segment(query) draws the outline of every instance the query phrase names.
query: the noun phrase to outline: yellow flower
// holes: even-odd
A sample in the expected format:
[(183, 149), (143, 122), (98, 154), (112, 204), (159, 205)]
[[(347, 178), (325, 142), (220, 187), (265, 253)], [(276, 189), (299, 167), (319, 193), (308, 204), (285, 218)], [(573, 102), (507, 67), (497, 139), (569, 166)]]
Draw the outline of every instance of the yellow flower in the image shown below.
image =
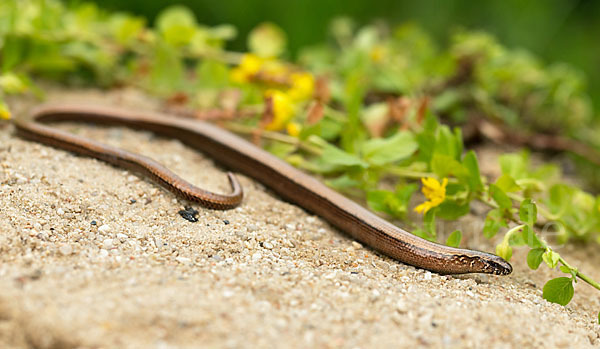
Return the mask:
[(294, 122), (289, 122), (286, 127), (287, 132), (290, 136), (295, 137), (297, 138), (299, 135), (301, 131), (301, 127), (298, 123)]
[(11, 114), (7, 106), (1, 100), (0, 102), (0, 119), (4, 119), (7, 120), (11, 118)]
[(314, 78), (311, 73), (305, 72), (300, 72), (298, 73), (294, 73), (290, 75), (291, 86), (288, 93), (293, 100), (304, 100), (309, 99), (313, 95), (315, 84)]
[(251, 77), (257, 74), (261, 69), (265, 61), (264, 59), (257, 56), (253, 54), (244, 54), (240, 62), (239, 66), (231, 70), (230, 74), (230, 78), (233, 82), (240, 83), (245, 83), (249, 81)]
[(384, 58), (386, 54), (386, 50), (384, 46), (378, 45), (377, 45), (373, 47), (369, 53), (371, 60), (376, 63), (381, 62)]
[(265, 129), (274, 131), (283, 129), (288, 122), (294, 114), (294, 109), (291, 98), (285, 93), (279, 90), (267, 90), (264, 96), (272, 98), (273, 108), (273, 112), (274, 116), (272, 121), (264, 127)]
[(444, 200), (446, 195), (446, 187), (448, 183), (448, 179), (444, 178), (441, 184), (436, 178), (427, 177), (429, 178), (422, 178), (421, 180), (423, 185), (422, 190), (423, 193), (428, 200), (414, 208), (414, 212), (425, 213), (431, 209), (431, 208), (439, 206)]

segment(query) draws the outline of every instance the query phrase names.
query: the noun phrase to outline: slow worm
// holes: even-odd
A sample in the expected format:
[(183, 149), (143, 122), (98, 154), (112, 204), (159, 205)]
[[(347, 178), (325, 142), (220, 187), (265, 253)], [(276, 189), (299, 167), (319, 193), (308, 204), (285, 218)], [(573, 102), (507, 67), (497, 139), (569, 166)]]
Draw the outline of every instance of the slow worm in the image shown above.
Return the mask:
[(91, 140), (45, 125), (49, 122), (70, 121), (125, 126), (135, 129), (148, 130), (162, 136), (178, 139), (189, 146), (201, 151), (228, 168), (245, 174), (264, 184), (281, 197), (323, 218), (355, 239), (401, 262), (443, 274), (483, 273), (501, 275), (512, 273), (512, 266), (503, 259), (495, 255), (477, 251), (450, 247), (425, 240), (401, 229), (326, 186), (319, 181), (237, 136), (210, 123), (173, 118), (163, 114), (83, 104), (50, 104), (39, 107), (27, 117), (15, 119), (16, 131), (21, 137), (77, 153), (98, 158), (108, 162), (149, 176), (178, 195), (213, 209), (230, 209), (242, 201), (242, 189), (234, 175), (228, 174), (232, 189), (232, 194), (215, 194), (196, 187), (185, 181), (163, 166), (147, 157), (132, 153)]

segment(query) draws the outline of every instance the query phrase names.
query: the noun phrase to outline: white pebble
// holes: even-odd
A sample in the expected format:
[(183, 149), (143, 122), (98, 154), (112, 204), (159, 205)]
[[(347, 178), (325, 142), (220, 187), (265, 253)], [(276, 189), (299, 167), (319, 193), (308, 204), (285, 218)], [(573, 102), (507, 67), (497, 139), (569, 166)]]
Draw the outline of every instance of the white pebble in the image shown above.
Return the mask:
[(111, 231), (111, 227), (107, 224), (104, 224), (98, 228), (98, 231), (105, 234), (110, 232)]
[(117, 239), (121, 242), (125, 242), (128, 238), (128, 236), (127, 235), (122, 233), (118, 233), (116, 236)]
[(262, 258), (262, 254), (259, 252), (257, 252), (252, 255), (252, 259), (253, 261), (257, 261), (261, 259)]
[(63, 209), (62, 208), (58, 208), (57, 211), (57, 213), (59, 216), (64, 214), (65, 213)]
[(65, 244), (61, 246), (60, 245), (59, 251), (63, 256), (67, 256), (72, 254), (73, 250), (73, 247), (69, 244)]
[(135, 175), (131, 175), (127, 177), (127, 181), (129, 182), (133, 182), (138, 180), (138, 177), (134, 176)]
[(406, 313), (408, 310), (408, 308), (406, 304), (403, 300), (399, 300), (396, 305), (396, 310), (400, 313)]
[(176, 257), (175, 260), (180, 263), (183, 264), (191, 264), (191, 259), (186, 257)]
[(110, 239), (105, 239), (103, 242), (103, 249), (107, 250), (112, 248), (113, 246), (113, 239), (108, 238)]
[(100, 257), (107, 257), (108, 255), (108, 251), (103, 249), (101, 249), (99, 253)]
[(356, 241), (352, 241), (352, 247), (357, 250), (362, 248), (363, 246), (359, 243)]
[(269, 242), (264, 242), (263, 245), (263, 247), (270, 250), (274, 248), (273, 244)]

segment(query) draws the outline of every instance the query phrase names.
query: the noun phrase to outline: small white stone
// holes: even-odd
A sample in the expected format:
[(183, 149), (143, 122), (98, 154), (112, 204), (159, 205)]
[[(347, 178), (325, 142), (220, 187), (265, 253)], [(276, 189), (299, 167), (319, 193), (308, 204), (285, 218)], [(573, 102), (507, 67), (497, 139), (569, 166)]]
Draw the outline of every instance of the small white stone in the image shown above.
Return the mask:
[(116, 236), (116, 237), (119, 241), (123, 243), (124, 242), (128, 239), (128, 236), (127, 235), (122, 233), (118, 233)]
[(57, 211), (57, 213), (59, 216), (64, 214), (65, 213), (63, 209), (62, 208), (58, 208)]
[(108, 252), (107, 250), (101, 249), (99, 253), (100, 257), (107, 257), (109, 253)]
[(113, 246), (113, 239), (108, 238), (110, 239), (105, 239), (103, 242), (103, 246), (102, 244), (103, 249), (107, 250), (112, 248)]
[(134, 182), (138, 180), (138, 177), (134, 176), (135, 175), (131, 175), (127, 177), (127, 181), (130, 182)]
[(406, 304), (403, 300), (399, 300), (396, 305), (396, 310), (400, 313), (406, 313), (408, 310), (408, 308)]
[(191, 264), (191, 259), (186, 257), (176, 257), (175, 260), (180, 263), (183, 264)]
[(475, 294), (474, 293), (470, 291), (466, 291), (465, 293), (469, 296), (471, 297), (475, 297)]
[(253, 261), (257, 261), (261, 259), (262, 258), (262, 254), (259, 252), (257, 252), (252, 255), (252, 259)]
[(269, 250), (273, 249), (274, 247), (272, 243), (268, 242), (264, 242), (263, 245), (263, 247)]
[(73, 247), (69, 244), (65, 244), (61, 246), (60, 245), (59, 251), (61, 255), (66, 256), (71, 255), (73, 252)]
[(104, 224), (98, 228), (98, 231), (105, 234), (110, 232), (111, 231), (111, 227), (107, 224)]
[(296, 225), (292, 224), (286, 224), (285, 227), (287, 231), (292, 231), (296, 230)]
[(352, 241), (352, 247), (357, 250), (362, 248), (363, 246), (359, 243), (356, 241)]

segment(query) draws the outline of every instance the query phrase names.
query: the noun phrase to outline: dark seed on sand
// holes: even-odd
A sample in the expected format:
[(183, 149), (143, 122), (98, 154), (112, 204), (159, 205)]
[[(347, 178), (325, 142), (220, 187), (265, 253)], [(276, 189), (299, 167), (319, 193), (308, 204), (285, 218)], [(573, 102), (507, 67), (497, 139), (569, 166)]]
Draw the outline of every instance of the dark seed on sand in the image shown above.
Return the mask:
[(198, 220), (196, 216), (198, 213), (199, 212), (191, 207), (187, 206), (186, 206), (184, 210), (180, 210), (178, 213), (182, 216), (181, 217), (191, 222), (197, 222)]

